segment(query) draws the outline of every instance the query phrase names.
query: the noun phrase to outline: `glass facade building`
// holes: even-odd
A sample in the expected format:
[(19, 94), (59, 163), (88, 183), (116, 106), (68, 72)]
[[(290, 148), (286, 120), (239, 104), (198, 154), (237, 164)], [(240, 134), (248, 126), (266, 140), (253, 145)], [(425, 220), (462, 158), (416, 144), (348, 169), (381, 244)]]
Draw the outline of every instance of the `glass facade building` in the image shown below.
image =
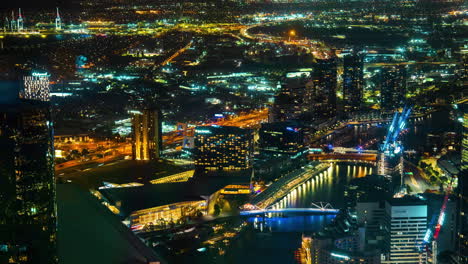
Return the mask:
[(57, 263), (56, 246), (56, 211), (55, 194), (53, 132), (49, 106), (48, 102), (28, 100), (17, 101), (0, 105), (0, 207), (3, 212), (0, 216), (0, 263)]
[(344, 110), (348, 112), (352, 111), (356, 111), (360, 109), (363, 99), (363, 87), (364, 89), (363, 70), (364, 66), (362, 57), (358, 55), (350, 55), (344, 57), (343, 64), (343, 90)]
[(303, 128), (296, 122), (289, 121), (291, 122), (286, 122), (266, 123), (262, 124), (259, 133), (259, 145), (260, 149), (264, 152), (276, 153), (295, 154), (304, 150), (304, 137)]
[(406, 68), (403, 66), (389, 66), (381, 68), (380, 77), (381, 108), (385, 110), (392, 110), (399, 107), (403, 106), (405, 98), (406, 92)]

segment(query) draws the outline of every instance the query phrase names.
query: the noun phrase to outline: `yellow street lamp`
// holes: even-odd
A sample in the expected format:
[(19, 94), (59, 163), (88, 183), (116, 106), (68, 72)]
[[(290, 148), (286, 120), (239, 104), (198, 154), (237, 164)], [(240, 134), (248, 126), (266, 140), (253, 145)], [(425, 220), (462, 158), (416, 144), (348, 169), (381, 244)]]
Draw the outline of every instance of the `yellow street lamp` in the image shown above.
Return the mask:
[(294, 30), (290, 30), (289, 33), (289, 41), (292, 39), (290, 38), (296, 36), (296, 31)]

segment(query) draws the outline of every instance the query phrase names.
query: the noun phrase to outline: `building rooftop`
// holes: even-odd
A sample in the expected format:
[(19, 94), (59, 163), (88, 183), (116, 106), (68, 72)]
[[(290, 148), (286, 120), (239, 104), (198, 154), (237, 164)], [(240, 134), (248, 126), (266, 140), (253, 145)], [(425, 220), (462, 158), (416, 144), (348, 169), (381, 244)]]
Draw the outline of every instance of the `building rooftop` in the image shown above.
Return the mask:
[(428, 204), (423, 200), (415, 196), (405, 195), (407, 196), (405, 196), (401, 198), (392, 198), (388, 200), (387, 200), (390, 205), (395, 206), (413, 206), (424, 205)]
[(227, 132), (235, 133), (244, 134), (251, 131), (250, 129), (245, 129), (234, 126), (219, 126), (213, 125), (211, 126), (198, 126), (196, 127), (195, 132), (199, 134), (203, 134), (207, 132), (204, 131), (209, 131), (217, 133), (229, 133)]
[(58, 229), (57, 238), (58, 255), (61, 263), (70, 264), (92, 263), (109, 264), (122, 264), (133, 263), (137, 264), (150, 263), (167, 263), (150, 248), (149, 248), (126, 227), (122, 224), (118, 218), (114, 215), (87, 191), (74, 184), (57, 184)]
[(17, 102), (19, 98), (19, 92), (20, 86), (18, 81), (0, 81), (0, 104), (11, 104)]
[(71, 180), (76, 183), (92, 189), (96, 189), (104, 184), (102, 182), (107, 182), (119, 184), (123, 184), (132, 182), (136, 182), (144, 184), (148, 184), (152, 180), (180, 172), (186, 171), (187, 169), (164, 162), (150, 161), (144, 161), (124, 160), (111, 165), (98, 167), (88, 171), (80, 171), (72, 173), (66, 175), (66, 178)]
[(119, 208), (121, 212), (120, 215), (124, 218), (128, 217), (134, 211), (160, 206), (186, 201), (200, 200), (205, 199), (217, 191), (230, 184), (238, 183), (235, 179), (224, 177), (204, 177), (202, 178), (194, 178), (186, 182), (149, 185), (135, 187), (121, 188), (115, 188), (101, 189), (100, 191), (105, 198), (112, 204), (120, 204)]

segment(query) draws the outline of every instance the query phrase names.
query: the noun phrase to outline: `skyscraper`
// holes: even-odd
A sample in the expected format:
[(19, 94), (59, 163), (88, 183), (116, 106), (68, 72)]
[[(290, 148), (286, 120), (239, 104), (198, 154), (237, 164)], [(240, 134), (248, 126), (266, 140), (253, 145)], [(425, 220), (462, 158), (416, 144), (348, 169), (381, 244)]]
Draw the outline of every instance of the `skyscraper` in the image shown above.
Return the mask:
[(292, 155), (294, 155), (304, 150), (304, 139), (303, 128), (296, 121), (290, 121), (286, 122), (266, 123), (262, 124), (259, 133), (259, 146), (261, 150), (265, 152), (278, 153), (282, 153)]
[(356, 111), (360, 109), (362, 104), (363, 98), (363, 90), (364, 86), (363, 75), (363, 60), (361, 56), (357, 55), (350, 55), (344, 57), (343, 66), (343, 92), (344, 110), (348, 112), (352, 111)]
[(461, 165), (462, 166), (461, 171), (459, 178), (459, 195), (459, 220), (458, 227), (459, 225), (458, 238), (458, 247), (459, 263), (468, 263), (468, 100), (459, 106), (461, 106), (463, 113), (463, 125)]
[(63, 30), (62, 29), (62, 23), (61, 18), (60, 16), (58, 6), (56, 9), (55, 29), (57, 31)]
[(272, 111), (273, 121), (279, 122), (284, 121), (298, 119), (303, 119), (303, 117), (311, 113), (311, 93), (312, 83), (309, 77), (300, 77), (296, 78), (287, 78), (283, 83), (282, 87), (280, 91), (275, 97), (275, 102)]
[(50, 87), (49, 76), (50, 76), (47, 72), (39, 71), (34, 71), (29, 75), (23, 76), (23, 88), (20, 92), (20, 97), (23, 99), (27, 99), (45, 101), (49, 101), (50, 91)]
[(403, 106), (405, 98), (406, 92), (406, 68), (403, 66), (391, 66), (387, 67), (382, 67), (380, 74), (380, 82), (381, 104), (381, 108), (385, 110), (392, 110), (399, 107)]
[(390, 263), (394, 264), (405, 263), (426, 263), (427, 251), (419, 248), (422, 244), (427, 228), (427, 206), (421, 199), (406, 196), (405, 198), (392, 199), (386, 202), (385, 225), (385, 230), (387, 234), (385, 240), (387, 253), (386, 260), (381, 263)]
[(252, 168), (252, 153), (253, 149), (252, 142), (253, 138), (251, 130), (238, 128), (239, 127), (219, 126), (200, 126), (195, 129), (195, 165), (197, 168), (201, 168), (209, 170), (240, 170)]
[(337, 63), (335, 59), (327, 59), (325, 60), (317, 60), (317, 61), (313, 68), (312, 77), (312, 86), (309, 90), (311, 101), (311, 106), (314, 116), (323, 118), (331, 117), (336, 115), (336, 107), (337, 69)]
[(23, 31), (24, 27), (24, 20), (21, 12), (21, 8), (19, 8), (18, 18), (17, 22), (17, 26), (18, 32), (19, 32)]
[(10, 28), (11, 32), (16, 31), (17, 27), (17, 21), (15, 19), (14, 15), (14, 11), (12, 11), (11, 16), (10, 24)]
[(2, 209), (0, 216), (0, 263), (57, 263), (56, 244), (56, 213), (53, 144), (53, 132), (50, 114), (50, 107), (48, 102), (18, 99), (7, 101), (1, 101), (0, 108), (0, 205)]
[(155, 160), (160, 158), (162, 147), (162, 135), (161, 112), (158, 110), (153, 108), (151, 109), (145, 109), (142, 111), (130, 111), (133, 115), (132, 121), (133, 139), (133, 160)]

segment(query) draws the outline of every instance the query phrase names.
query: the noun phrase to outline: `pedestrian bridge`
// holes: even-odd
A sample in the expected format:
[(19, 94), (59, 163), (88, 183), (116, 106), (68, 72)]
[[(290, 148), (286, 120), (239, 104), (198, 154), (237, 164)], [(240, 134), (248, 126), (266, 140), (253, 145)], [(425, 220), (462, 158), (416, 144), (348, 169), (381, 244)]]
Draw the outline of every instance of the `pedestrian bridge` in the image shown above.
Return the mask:
[(339, 209), (334, 209), (331, 204), (322, 202), (312, 203), (310, 208), (277, 208), (274, 206), (264, 209), (259, 208), (253, 205), (249, 204), (244, 205), (244, 210), (240, 211), (240, 215), (256, 215), (270, 213), (302, 213), (325, 214), (337, 214), (339, 211)]
[(282, 209), (264, 209), (256, 210), (242, 211), (241, 210), (240, 215), (255, 215), (271, 213), (304, 213), (325, 214), (337, 214), (339, 211), (339, 209), (327, 209), (307, 208), (284, 208)]

